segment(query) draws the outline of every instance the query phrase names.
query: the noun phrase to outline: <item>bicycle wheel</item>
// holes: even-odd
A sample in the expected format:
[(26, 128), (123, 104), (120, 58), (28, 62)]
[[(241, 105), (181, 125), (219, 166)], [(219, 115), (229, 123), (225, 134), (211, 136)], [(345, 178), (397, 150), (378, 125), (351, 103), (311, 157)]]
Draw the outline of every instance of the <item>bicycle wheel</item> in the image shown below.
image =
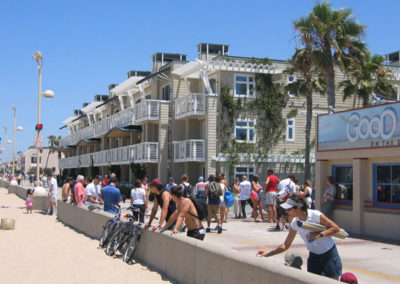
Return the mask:
[(115, 249), (118, 244), (119, 233), (119, 229), (116, 229), (114, 233), (108, 242), (106, 247), (105, 252), (108, 256), (111, 256), (115, 254)]
[(107, 221), (104, 227), (104, 229), (100, 238), (99, 245), (100, 247), (104, 248), (107, 243), (109, 237), (110, 231), (112, 224), (111, 225), (112, 220), (108, 220), (110, 221)]
[(128, 246), (123, 255), (122, 260), (127, 263), (129, 263), (134, 256), (138, 247), (139, 242), (141, 237), (140, 233), (136, 232), (131, 238), (129, 241)]

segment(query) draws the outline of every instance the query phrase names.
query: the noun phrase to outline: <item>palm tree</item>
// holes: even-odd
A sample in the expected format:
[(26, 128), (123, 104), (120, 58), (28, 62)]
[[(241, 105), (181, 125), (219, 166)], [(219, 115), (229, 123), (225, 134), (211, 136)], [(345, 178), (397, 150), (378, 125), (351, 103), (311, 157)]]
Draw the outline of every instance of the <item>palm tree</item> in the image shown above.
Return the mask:
[(298, 34), (296, 35), (304, 45), (311, 44), (314, 51), (314, 55), (316, 55), (315, 62), (326, 81), (327, 88), (326, 92), (327, 96), (328, 107), (335, 108), (335, 66), (339, 67), (345, 74), (350, 67), (357, 68), (364, 57), (366, 48), (365, 43), (360, 40), (364, 34), (365, 26), (358, 24), (352, 16), (352, 9), (344, 9), (336, 10), (332, 9), (330, 4), (326, 2), (317, 2), (312, 11), (307, 17), (302, 17), (294, 22), (295, 29)]
[(59, 147), (59, 142), (61, 138), (61, 136), (55, 137), (57, 136), (51, 135), (47, 137), (48, 141), (48, 142), (50, 145), (50, 150), (49, 150), (46, 162), (45, 169), (47, 168), (50, 154), (55, 152)]
[(343, 101), (354, 95), (353, 100), (353, 109), (355, 106), (357, 98), (362, 100), (362, 106), (367, 106), (369, 103), (371, 95), (375, 93), (383, 96), (387, 99), (395, 91), (393, 86), (389, 81), (391, 76), (390, 71), (383, 66), (385, 59), (381, 56), (371, 56), (371, 52), (368, 52), (364, 61), (359, 69), (350, 68), (347, 80), (340, 82), (339, 86), (343, 88)]
[(290, 74), (297, 73), (302, 77), (287, 85), (288, 90), (296, 95), (303, 95), (306, 99), (306, 117), (305, 140), (305, 180), (310, 179), (310, 141), (312, 122), (312, 102), (313, 104), (312, 95), (313, 91), (322, 92), (325, 90), (325, 85), (323, 80), (318, 77), (318, 70), (314, 63), (314, 61), (317, 56), (310, 43), (307, 43), (306, 47), (301, 49), (297, 48), (295, 53), (290, 61), (291, 66), (285, 71)]

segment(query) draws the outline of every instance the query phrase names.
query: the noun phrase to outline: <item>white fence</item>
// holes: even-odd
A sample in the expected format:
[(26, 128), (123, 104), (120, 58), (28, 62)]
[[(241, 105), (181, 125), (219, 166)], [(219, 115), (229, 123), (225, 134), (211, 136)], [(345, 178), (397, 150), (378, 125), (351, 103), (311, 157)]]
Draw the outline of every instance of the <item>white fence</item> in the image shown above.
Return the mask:
[(190, 161), (201, 162), (205, 161), (205, 141), (203, 140), (196, 140), (192, 139), (192, 140), (179, 141), (173, 142), (173, 161), (176, 162), (188, 162)]

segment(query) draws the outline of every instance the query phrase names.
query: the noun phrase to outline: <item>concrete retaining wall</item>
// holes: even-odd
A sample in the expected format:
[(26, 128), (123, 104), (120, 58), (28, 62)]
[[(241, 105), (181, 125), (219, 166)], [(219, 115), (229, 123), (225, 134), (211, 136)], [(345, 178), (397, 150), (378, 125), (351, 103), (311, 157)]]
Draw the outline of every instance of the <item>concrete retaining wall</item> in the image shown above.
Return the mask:
[[(200, 241), (187, 237), (183, 234), (171, 236), (171, 231), (160, 233), (146, 230), (142, 230), (142, 237), (135, 257), (143, 263), (165, 274), (169, 278), (180, 283), (271, 283), (338, 283), (335, 281), (282, 265), (276, 265), (271, 259), (263, 258), (257, 258), (243, 259), (240, 253), (236, 251)], [(103, 211), (90, 211), (58, 200), (58, 220), (82, 233), (93, 238), (99, 239), (104, 225), (113, 215)]]
[[(19, 197), (24, 200), (26, 200), (26, 194), (27, 190), (24, 188), (17, 185), (12, 185), (7, 182), (8, 181), (1, 180), (0, 181), (0, 187), (6, 188), (7, 189), (9, 194), (15, 194)], [(34, 201), (33, 209), (36, 210), (46, 210), (48, 207), (48, 197), (46, 196), (35, 196)]]

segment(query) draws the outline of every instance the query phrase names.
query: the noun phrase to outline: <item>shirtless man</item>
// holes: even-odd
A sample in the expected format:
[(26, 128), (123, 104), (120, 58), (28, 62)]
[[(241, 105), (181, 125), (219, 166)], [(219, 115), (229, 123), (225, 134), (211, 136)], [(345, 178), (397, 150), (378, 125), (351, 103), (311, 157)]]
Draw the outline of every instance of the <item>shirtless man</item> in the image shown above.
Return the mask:
[(169, 228), (173, 223), (176, 218), (176, 222), (172, 233), (175, 234), (179, 232), (178, 230), (179, 229), (184, 220), (188, 230), (186, 235), (199, 240), (203, 240), (205, 236), (205, 231), (201, 222), (198, 217), (197, 211), (192, 201), (188, 198), (183, 197), (182, 192), (182, 186), (178, 185), (171, 189), (171, 196), (173, 200), (178, 206), (177, 211), (178, 213), (173, 215), (168, 221), (164, 228), (165, 229)]

